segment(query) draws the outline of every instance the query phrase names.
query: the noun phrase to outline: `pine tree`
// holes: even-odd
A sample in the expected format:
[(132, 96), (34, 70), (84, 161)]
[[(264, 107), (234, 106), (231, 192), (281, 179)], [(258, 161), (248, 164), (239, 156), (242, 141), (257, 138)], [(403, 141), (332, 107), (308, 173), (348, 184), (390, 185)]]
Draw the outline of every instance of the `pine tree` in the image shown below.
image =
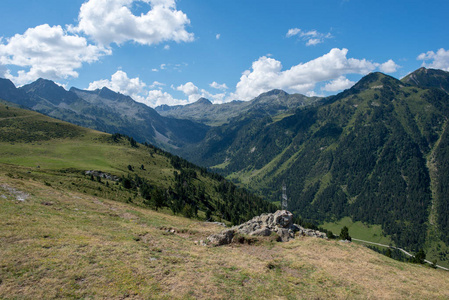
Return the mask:
[(349, 234), (349, 230), (347, 226), (344, 226), (341, 230), (340, 237), (342, 240), (346, 240), (350, 241), (352, 240)]

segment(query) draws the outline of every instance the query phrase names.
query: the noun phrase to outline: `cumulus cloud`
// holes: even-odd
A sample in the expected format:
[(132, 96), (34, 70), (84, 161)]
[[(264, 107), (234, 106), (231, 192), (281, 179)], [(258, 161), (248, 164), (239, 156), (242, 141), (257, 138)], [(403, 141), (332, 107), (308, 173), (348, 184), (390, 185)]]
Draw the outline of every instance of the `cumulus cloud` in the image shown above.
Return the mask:
[(198, 94), (199, 89), (191, 82), (187, 82), (186, 84), (181, 85), (177, 87), (176, 86), (176, 90), (181, 91), (185, 94), (189, 96), (190, 95)]
[[(449, 50), (446, 51), (445, 49), (441, 48), (436, 53), (433, 51), (429, 51), (425, 53), (421, 53), (417, 58), (417, 60), (421, 60), (423, 61), (422, 65), (423, 67), (439, 69), (447, 71), (449, 71)], [(426, 61), (431, 61), (428, 63), (424, 62)]]
[[(174, 0), (90, 0), (82, 4), (78, 18), (79, 24), (76, 26), (70, 26), (69, 29), (74, 32), (83, 33), (89, 36), (101, 45), (109, 45), (113, 43), (119, 45), (129, 41), (144, 45), (151, 45), (160, 43), (165, 41), (186, 42), (194, 41), (194, 35), (186, 30), (186, 26), (190, 25), (190, 20), (182, 11), (176, 10), (176, 5)], [(132, 13), (131, 9), (132, 5), (139, 2), (148, 3), (151, 7), (147, 13), (137, 16)]]
[[(225, 102), (226, 93), (219, 93), (215, 94), (211, 93), (204, 89), (201, 89), (196, 86), (191, 82), (187, 82), (187, 83), (172, 89), (183, 92), (188, 98), (188, 103), (192, 103), (203, 97), (208, 99), (215, 103), (221, 103)], [(226, 88), (228, 87), (224, 84), (220, 85), (219, 84), (215, 82), (216, 86), (221, 88), (222, 89)], [(214, 84), (210, 84), (211, 87)]]
[(8, 71), (7, 67), (3, 65), (0, 62), (0, 79), (1, 77), (5, 78), (7, 76), (8, 72)]
[(324, 42), (325, 39), (328, 39), (332, 37), (331, 33), (324, 34), (317, 31), (316, 30), (304, 31), (298, 28), (292, 28), (287, 31), (286, 37), (288, 38), (296, 36), (300, 38), (302, 40), (306, 42), (306, 46), (313, 46)]
[[(363, 59), (347, 58), (348, 49), (343, 49), (333, 48), (330, 52), (308, 62), (296, 65), (287, 70), (282, 71), (282, 65), (280, 61), (265, 56), (261, 57), (252, 64), (252, 70), (245, 70), (236, 86), (236, 91), (230, 95), (229, 99), (249, 100), (264, 92), (274, 89), (282, 89), (291, 92), (307, 93), (313, 90), (317, 83), (335, 80), (346, 74), (359, 74), (364, 75), (383, 65)], [(332, 88), (343, 83), (343, 78), (329, 85), (328, 88)], [(387, 62), (385, 66), (391, 66), (391, 63)]]
[(143, 99), (142, 95), (145, 91), (146, 84), (139, 79), (138, 77), (134, 78), (129, 78), (126, 72), (119, 70), (112, 75), (110, 80), (106, 79), (95, 81), (89, 84), (88, 90), (92, 90), (99, 89), (106, 87), (116, 92), (131, 96), (135, 101), (143, 102), (144, 98)]
[(83, 63), (91, 63), (97, 61), (100, 57), (111, 54), (111, 50), (103, 47), (89, 44), (85, 38), (75, 35), (70, 35), (60, 26), (51, 26), (45, 24), (36, 27), (27, 29), (23, 35), (19, 34), (0, 42), (0, 64), (5, 65), (13, 65), (21, 67), (16, 76), (7, 71), (6, 76), (18, 85), (22, 85), (35, 80), (41, 77), (54, 80), (58, 80), (65, 79), (70, 77), (74, 78), (78, 77), (77, 69), (81, 68)]
[(173, 105), (186, 104), (190, 102), (188, 100), (176, 99), (170, 94), (161, 90), (164, 85), (166, 84), (156, 81), (149, 85), (143, 82), (139, 77), (129, 78), (126, 72), (119, 70), (113, 74), (110, 79), (103, 79), (92, 82), (88, 85), (88, 90), (100, 89), (106, 87), (112, 90), (129, 96), (136, 101), (140, 102), (152, 107), (164, 104)]
[(392, 73), (396, 72), (399, 67), (394, 61), (390, 59), (386, 62), (382, 64), (379, 65), (379, 69), (381, 72), (388, 73)]
[(351, 87), (356, 83), (348, 79), (344, 76), (340, 76), (340, 77), (325, 84), (325, 85), (323, 88), (324, 91), (334, 92), (350, 88)]
[(188, 82), (184, 84), (177, 87), (176, 86), (176, 90), (183, 92), (187, 97), (188, 95), (188, 102), (190, 103), (194, 102), (203, 96), (199, 93), (199, 88), (196, 86), (191, 82)]
[(215, 81), (208, 85), (211, 85), (209, 86), (215, 89), (221, 90), (223, 91), (228, 89), (227, 85), (225, 83), (221, 84), (217, 83), (218, 82), (215, 82)]
[(165, 104), (168, 105), (183, 105), (188, 104), (188, 100), (182, 100), (176, 99), (170, 94), (157, 89), (158, 90), (149, 90), (147, 94), (144, 101), (142, 101), (143, 103), (148, 105), (149, 106), (154, 107)]

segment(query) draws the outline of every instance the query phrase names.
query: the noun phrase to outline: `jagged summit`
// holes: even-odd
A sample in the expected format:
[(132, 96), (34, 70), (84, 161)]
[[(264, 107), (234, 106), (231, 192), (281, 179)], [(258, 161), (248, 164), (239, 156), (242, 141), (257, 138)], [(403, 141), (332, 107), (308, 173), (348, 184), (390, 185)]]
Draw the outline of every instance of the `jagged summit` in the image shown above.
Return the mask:
[(50, 80), (41, 78), (29, 84), (23, 86), (19, 89), (30, 95), (34, 102), (39, 103), (41, 99), (45, 99), (53, 105), (58, 105), (62, 103), (70, 104), (75, 102), (79, 100), (78, 96), (75, 93), (68, 91), (63, 87)]

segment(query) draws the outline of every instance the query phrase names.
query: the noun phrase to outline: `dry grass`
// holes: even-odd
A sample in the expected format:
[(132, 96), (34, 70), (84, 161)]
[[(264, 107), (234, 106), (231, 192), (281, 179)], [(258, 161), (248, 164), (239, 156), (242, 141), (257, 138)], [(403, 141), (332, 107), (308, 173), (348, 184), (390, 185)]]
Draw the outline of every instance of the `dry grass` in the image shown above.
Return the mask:
[[(288, 243), (278, 243), (267, 240), (254, 245), (238, 244), (222, 247), (204, 247), (194, 243), (223, 228), (215, 225), (164, 214), (118, 202), (47, 186), (36, 181), (10, 178), (0, 174), (0, 299), (22, 298), (29, 299), (47, 298), (170, 299), (202, 298), (207, 299), (337, 299), (356, 298), (360, 299), (449, 298), (449, 273), (422, 266), (397, 262), (358, 245), (302, 237)], [(30, 195), (25, 201), (17, 200), (17, 191)]]

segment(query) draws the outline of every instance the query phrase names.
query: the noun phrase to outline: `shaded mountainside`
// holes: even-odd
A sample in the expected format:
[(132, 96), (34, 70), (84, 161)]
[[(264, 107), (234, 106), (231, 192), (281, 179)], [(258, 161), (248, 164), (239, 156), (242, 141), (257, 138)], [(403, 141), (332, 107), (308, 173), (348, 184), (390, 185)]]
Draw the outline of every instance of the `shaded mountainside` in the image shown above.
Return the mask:
[(435, 69), (431, 69), (421, 68), (403, 78), (401, 81), (408, 84), (417, 86), (423, 88), (437, 88), (449, 93), (449, 78), (446, 71)]
[(169, 210), (173, 213), (195, 218), (227, 221), (233, 224), (238, 224), (264, 212), (277, 210), (274, 205), (234, 185), (219, 175), (211, 173), (180, 158), (151, 145), (138, 144), (133, 138), (118, 134), (112, 135), (84, 128), (48, 117), (36, 112), (18, 108), (7, 102), (0, 101), (0, 169), (10, 177), (43, 182), (49, 186), (75, 191), (155, 209)]
[(126, 96), (112, 91), (106, 88), (93, 91), (85, 91), (73, 88), (68, 91), (51, 81), (42, 79), (17, 89), (9, 80), (0, 79), (0, 98), (23, 106), (56, 118), (82, 126), (110, 133), (120, 133), (132, 136), (140, 142), (148, 142), (169, 149), (175, 149), (186, 144), (199, 142), (204, 136), (209, 127), (187, 120), (178, 120), (162, 117), (153, 109)]
[(250, 101), (234, 101), (222, 104), (212, 104), (209, 100), (202, 98), (196, 102), (188, 105), (169, 106), (165, 105), (156, 107), (156, 111), (163, 116), (169, 116), (174, 118), (187, 119), (213, 126), (217, 126), (232, 122), (233, 118), (243, 115), (255, 110), (262, 111), (273, 117), (276, 115), (293, 111), (298, 108), (312, 104), (322, 99), (318, 97), (309, 97), (299, 94), (289, 94), (281, 90), (273, 90), (262, 94)]
[[(260, 112), (254, 112), (225, 125), (211, 129), (202, 143), (186, 155), (190, 160), (205, 166), (212, 167), (243, 185), (261, 193), (273, 201), (279, 201), (282, 182), (286, 183), (290, 200), (289, 207), (303, 218), (317, 222), (337, 220), (349, 215), (353, 220), (382, 225), (383, 230), (397, 245), (415, 250), (426, 245), (427, 232), (431, 227), (438, 231), (438, 240), (449, 244), (449, 230), (448, 167), (449, 155), (448, 140), (449, 95), (440, 89), (412, 86), (381, 73), (372, 73), (363, 78), (350, 89), (324, 100), (325, 104), (299, 109), (294, 115), (278, 120)], [(435, 216), (435, 223), (429, 222), (430, 215)]]

